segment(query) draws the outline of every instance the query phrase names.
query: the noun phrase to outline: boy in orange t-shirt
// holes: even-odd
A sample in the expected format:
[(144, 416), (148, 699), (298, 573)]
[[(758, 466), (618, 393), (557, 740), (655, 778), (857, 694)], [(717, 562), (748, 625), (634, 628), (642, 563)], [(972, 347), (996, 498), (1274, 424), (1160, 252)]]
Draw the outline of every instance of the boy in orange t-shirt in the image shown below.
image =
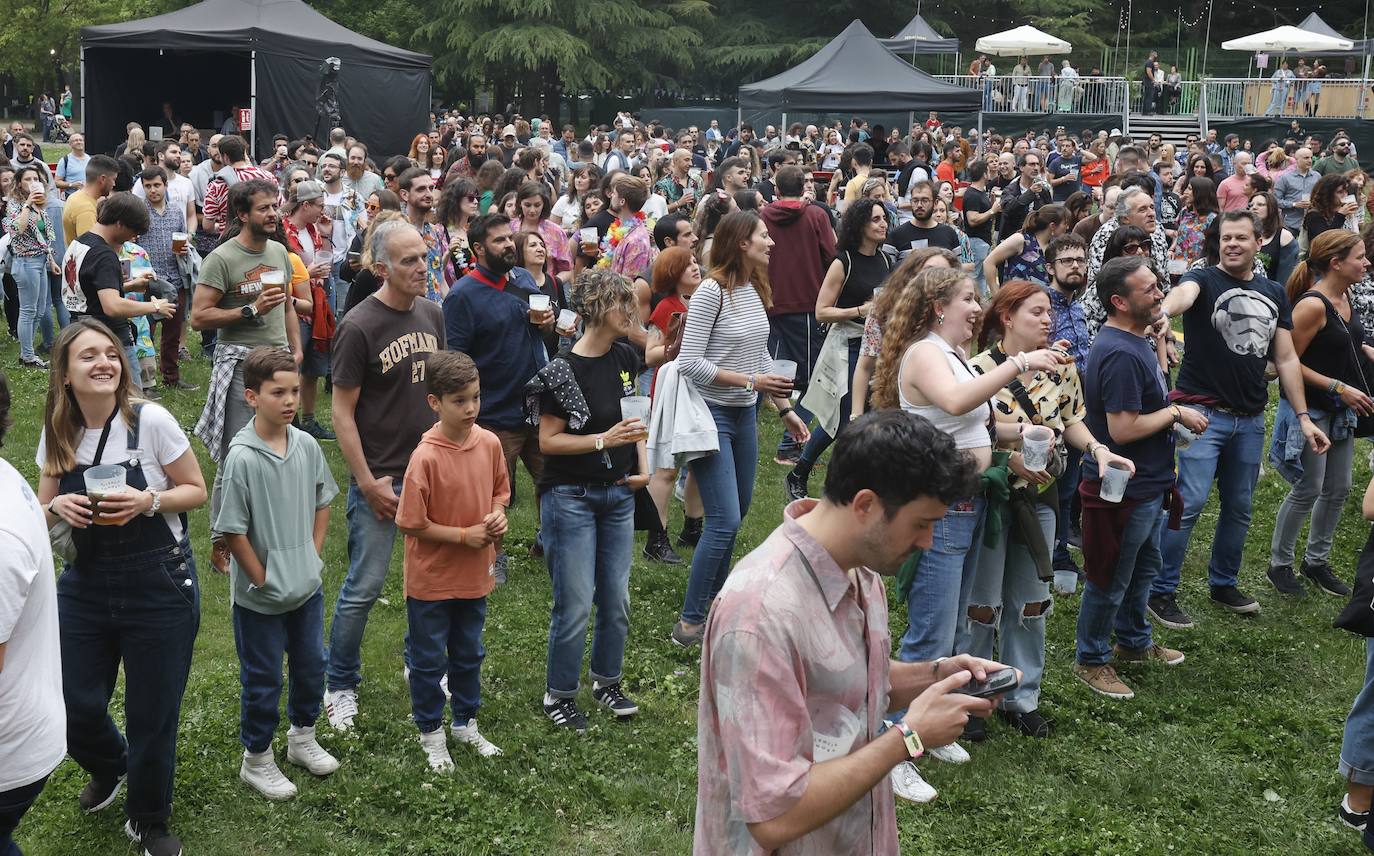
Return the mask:
[(428, 401), (439, 421), (424, 434), (407, 467), (396, 515), (396, 525), (405, 536), (404, 580), (408, 625), (407, 650), (412, 711), (430, 767), (442, 773), (454, 769), (442, 724), (444, 696), (440, 678), (447, 677), (453, 713), (452, 732), (457, 743), (472, 745), (483, 758), (503, 753), (478, 732), (476, 716), (480, 705), (480, 668), (484, 655), (482, 637), (487, 597), (494, 588), (493, 568), (497, 547), (507, 528), (505, 510), (510, 498), (509, 478), (499, 438), (476, 424), (480, 403), (479, 374), (471, 358), (459, 352), (443, 351), (431, 355), (427, 368)]

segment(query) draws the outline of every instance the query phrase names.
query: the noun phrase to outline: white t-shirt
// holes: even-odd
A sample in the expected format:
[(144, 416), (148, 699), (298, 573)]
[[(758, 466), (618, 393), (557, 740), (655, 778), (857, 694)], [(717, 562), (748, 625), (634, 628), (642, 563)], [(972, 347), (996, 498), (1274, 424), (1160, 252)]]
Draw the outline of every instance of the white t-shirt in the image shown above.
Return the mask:
[[(190, 442), (172, 415), (159, 404), (145, 403), (140, 413), (139, 450), (140, 468), (149, 488), (161, 491), (173, 486), (163, 468), (173, 463), (190, 449)], [(130, 461), (127, 426), (122, 418), (117, 417), (112, 423), (102, 458), (101, 464), (118, 464)], [(76, 464), (81, 465), (92, 465), (101, 432), (100, 428), (86, 428), (76, 449)], [(177, 514), (162, 514), (175, 540), (180, 541), (183, 536), (183, 530)], [(41, 469), (46, 456), (45, 436), (41, 434), (35, 459)]]
[(326, 214), (331, 217), (333, 225), (331, 239), (331, 262), (339, 262), (345, 258), (353, 237), (353, 230), (350, 226), (347, 215), (343, 208), (346, 195), (351, 192), (346, 188), (342, 188), (339, 192), (335, 193), (326, 192), (323, 197)]
[(565, 231), (570, 232), (575, 226), (581, 214), (581, 206), (577, 199), (569, 200), (566, 193), (558, 197), (553, 206), (551, 213), (551, 218), (557, 221)]
[(648, 219), (657, 220), (667, 215), (667, 203), (665, 198), (660, 194), (651, 192), (642, 208), (643, 212)]
[(0, 673), (0, 793), (31, 784), (51, 773), (66, 755), (66, 718), (62, 691), (59, 631), (53, 560), (44, 515), (31, 488), (8, 462), (0, 459), (0, 506), (7, 510), (0, 520), (0, 641), (5, 644), (4, 666)]
[[(172, 175), (166, 191), (166, 200), (167, 204), (185, 212), (189, 203), (197, 198), (195, 186), (189, 177), (178, 174)], [(132, 191), (134, 195), (141, 199), (146, 198), (146, 192), (143, 187), (141, 179), (134, 183)]]

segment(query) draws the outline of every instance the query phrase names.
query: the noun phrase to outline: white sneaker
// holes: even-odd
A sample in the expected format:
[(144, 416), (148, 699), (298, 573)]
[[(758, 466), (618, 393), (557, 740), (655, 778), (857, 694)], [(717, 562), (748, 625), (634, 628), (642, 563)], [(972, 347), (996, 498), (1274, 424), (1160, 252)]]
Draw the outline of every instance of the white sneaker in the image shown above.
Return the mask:
[(353, 727), (355, 718), (358, 713), (358, 696), (356, 688), (338, 690), (330, 690), (325, 692), (325, 705), (327, 718), (331, 727), (338, 731), (347, 731)]
[(473, 717), (464, 727), (454, 722), (451, 727), (452, 733), (456, 742), (473, 746), (481, 757), (491, 757), (503, 755), (503, 751), (478, 732), (477, 720)]
[(326, 776), (336, 771), (340, 765), (339, 761), (320, 746), (316, 739), (314, 726), (300, 727), (292, 726), (288, 732), (288, 746), (286, 758), (287, 762), (305, 768), (312, 774), (318, 776)]
[(969, 753), (957, 743), (953, 743), (930, 748), (925, 753), (944, 763), (957, 764), (968, 763), (971, 759)]
[[(444, 673), (441, 677), (440, 682), (440, 688), (447, 702), (451, 697), (448, 686), (448, 674)], [(404, 667), (403, 672), (404, 682), (406, 683), (408, 692), (411, 671), (409, 667)]]
[(429, 765), (434, 772), (447, 773), (453, 771), (455, 766), (447, 748), (446, 734), (442, 727), (430, 732), (420, 732), (419, 741), (426, 754)]
[(240, 771), (241, 780), (270, 800), (285, 800), (293, 798), (297, 795), (297, 788), (281, 771), (276, 764), (271, 748), (260, 753), (251, 753), (245, 750)]
[(895, 797), (919, 804), (924, 804), (935, 800), (938, 795), (937, 791), (922, 778), (914, 765), (909, 761), (905, 761), (893, 768), (889, 775)]

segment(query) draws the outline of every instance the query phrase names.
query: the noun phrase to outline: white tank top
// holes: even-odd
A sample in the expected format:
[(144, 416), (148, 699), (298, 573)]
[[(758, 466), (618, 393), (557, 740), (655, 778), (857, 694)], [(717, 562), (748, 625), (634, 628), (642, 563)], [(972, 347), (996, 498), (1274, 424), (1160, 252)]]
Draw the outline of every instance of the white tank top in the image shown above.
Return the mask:
[(899, 402), (902, 410), (925, 417), (941, 430), (952, 436), (958, 449), (965, 450), (988, 447), (992, 444), (986, 423), (991, 414), (991, 404), (986, 403), (962, 415), (953, 415), (932, 404), (914, 404), (905, 397), (902, 379), (906, 358), (914, 347), (923, 341), (935, 343), (943, 352), (956, 379), (960, 382), (974, 380), (974, 375), (957, 351), (938, 335), (930, 331), (924, 339), (913, 343), (904, 354), (899, 368), (898, 381)]

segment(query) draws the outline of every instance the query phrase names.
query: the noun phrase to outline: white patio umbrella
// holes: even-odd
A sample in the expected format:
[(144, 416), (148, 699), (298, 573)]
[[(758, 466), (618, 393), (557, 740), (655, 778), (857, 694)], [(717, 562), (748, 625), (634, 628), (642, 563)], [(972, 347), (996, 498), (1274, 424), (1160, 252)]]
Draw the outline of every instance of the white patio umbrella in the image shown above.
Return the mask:
[(980, 38), (976, 41), (975, 50), (979, 53), (1006, 56), (1065, 54), (1072, 53), (1072, 44), (1028, 25), (1024, 25), (1013, 29)]
[(1288, 51), (1318, 53), (1325, 51), (1350, 50), (1353, 46), (1353, 41), (1346, 39), (1333, 37), (1301, 29), (1294, 26), (1285, 25), (1266, 31), (1222, 42), (1222, 48), (1227, 50), (1257, 53), (1283, 52)]

